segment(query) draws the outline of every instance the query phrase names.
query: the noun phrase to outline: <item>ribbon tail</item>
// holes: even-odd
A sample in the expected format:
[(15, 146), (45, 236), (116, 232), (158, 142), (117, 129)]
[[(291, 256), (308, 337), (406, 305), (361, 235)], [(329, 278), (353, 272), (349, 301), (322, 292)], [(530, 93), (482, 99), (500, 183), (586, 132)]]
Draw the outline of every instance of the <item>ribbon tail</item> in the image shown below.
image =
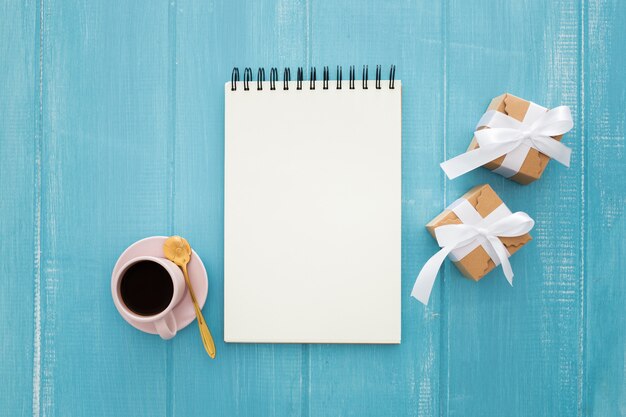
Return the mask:
[(509, 259), (509, 254), (506, 248), (502, 242), (495, 236), (491, 236), (487, 238), (497, 255), (503, 270), (505, 277), (511, 286), (513, 286), (513, 280), (514, 274)]
[(481, 147), (459, 155), (441, 163), (440, 165), (444, 172), (445, 172), (449, 179), (454, 179), (487, 163), (505, 154), (508, 150), (500, 150), (499, 147), (492, 149), (485, 147)]
[(506, 258), (506, 260), (501, 262), (501, 263), (505, 277), (511, 286), (513, 286), (513, 279), (514, 275), (510, 262), (508, 258)]
[(453, 250), (454, 246), (444, 247), (428, 260), (421, 270), (415, 282), (411, 295), (413, 297), (425, 305), (427, 305), (430, 297), (431, 292), (439, 270), (446, 257)]
[(565, 149), (563, 151), (563, 155), (558, 155), (560, 156), (554, 159), (558, 161), (558, 162), (569, 168), (570, 166), (571, 154), (572, 150), (568, 147), (564, 145), (563, 145)]

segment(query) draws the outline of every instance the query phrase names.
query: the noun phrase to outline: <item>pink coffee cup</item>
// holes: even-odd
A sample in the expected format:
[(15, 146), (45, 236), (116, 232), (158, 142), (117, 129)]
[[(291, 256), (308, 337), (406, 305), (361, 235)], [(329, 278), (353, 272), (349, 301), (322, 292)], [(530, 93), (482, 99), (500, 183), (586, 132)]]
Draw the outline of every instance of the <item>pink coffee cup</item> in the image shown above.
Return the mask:
[[(111, 283), (111, 289), (114, 302), (118, 310), (125, 318), (138, 323), (151, 323), (160, 337), (167, 340), (173, 338), (177, 332), (177, 326), (176, 319), (172, 311), (177, 304), (181, 301), (185, 292), (185, 283), (183, 274), (180, 268), (172, 262), (164, 258), (149, 256), (141, 256), (131, 259), (126, 263), (113, 275)], [(154, 315), (141, 315), (132, 311), (124, 302), (120, 292), (120, 285), (125, 274), (131, 266), (143, 261), (150, 261), (158, 264), (164, 268), (167, 272), (172, 281), (173, 287), (173, 294), (169, 303), (165, 309)]]

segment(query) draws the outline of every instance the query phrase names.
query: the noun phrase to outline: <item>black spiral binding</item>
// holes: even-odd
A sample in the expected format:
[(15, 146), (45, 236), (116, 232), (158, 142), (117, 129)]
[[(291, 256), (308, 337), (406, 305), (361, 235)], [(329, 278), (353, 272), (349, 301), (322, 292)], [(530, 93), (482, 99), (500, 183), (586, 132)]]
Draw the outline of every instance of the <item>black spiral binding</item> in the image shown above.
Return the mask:
[(278, 78), (278, 72), (277, 68), (273, 67), (270, 71), (270, 90), (275, 90), (276, 88), (276, 82)]
[(349, 76), (349, 87), (350, 89), (354, 89), (355, 85), (354, 86), (355, 78), (355, 68), (353, 64), (351, 67), (350, 65)]
[(291, 81), (291, 77), (290, 68), (285, 68), (284, 71), (284, 84), (283, 88), (284, 90), (288, 90), (289, 88), (289, 82)]
[(310, 89), (313, 90), (315, 89), (316, 77), (316, 69), (315, 67), (311, 67), (309, 81), (310, 79)]
[(236, 90), (236, 86), (238, 81), (239, 81), (239, 69), (235, 67), (233, 70), (231, 77), (231, 90), (234, 91)]
[(364, 64), (363, 68), (362, 81), (363, 85), (363, 89), (368, 89), (368, 84), (367, 86), (368, 80), (368, 66)]
[[(339, 91), (342, 87), (342, 68), (341, 66), (337, 66), (337, 87), (336, 87)], [(233, 72), (237, 71), (237, 81), (239, 78), (238, 79), (239, 76), (238, 69), (235, 68), (235, 70)]]
[(260, 68), (258, 69), (257, 84), (257, 90), (262, 90), (262, 84), (265, 80), (265, 70), (264, 68)]
[[(253, 80), (253, 73), (251, 68), (247, 67), (244, 69), (243, 82), (243, 87), (244, 91), (248, 91)], [(279, 80), (278, 69), (272, 66), (269, 77), (270, 90), (276, 90), (276, 84)], [(240, 76), (239, 67), (234, 67), (231, 76), (231, 91), (236, 91)], [(324, 65), (323, 70), (322, 87), (325, 91), (329, 89), (330, 76), (329, 67)], [(265, 70), (262, 66), (257, 72), (257, 90), (263, 90), (263, 83), (266, 81)], [(302, 67), (297, 67), (296, 90), (302, 90), (304, 78), (304, 71)], [(375, 89), (381, 90), (382, 72), (382, 66), (377, 64), (375, 75)], [(349, 66), (349, 89), (355, 89), (356, 76), (355, 65)], [(316, 67), (311, 67), (309, 74), (309, 90), (315, 90), (316, 86)], [(342, 90), (343, 75), (342, 66), (337, 66), (336, 75), (336, 90)], [(290, 68), (286, 67), (283, 74), (283, 90), (289, 90), (289, 84), (291, 80), (291, 75)], [(367, 90), (369, 78), (368, 66), (364, 64), (362, 72), (362, 89)], [(391, 64), (389, 75), (389, 89), (395, 89), (395, 82), (396, 66)]]
[(298, 67), (297, 72), (297, 81), (296, 88), (297, 90), (301, 90), (302, 89), (303, 75), (303, 71), (302, 67)]
[(328, 89), (329, 77), (329, 70), (328, 66), (325, 66), (323, 70), (323, 89)]
[(247, 91), (249, 90), (249, 83), (252, 79), (252, 69), (250, 68), (245, 68), (244, 71), (244, 75), (243, 80), (244, 90)]

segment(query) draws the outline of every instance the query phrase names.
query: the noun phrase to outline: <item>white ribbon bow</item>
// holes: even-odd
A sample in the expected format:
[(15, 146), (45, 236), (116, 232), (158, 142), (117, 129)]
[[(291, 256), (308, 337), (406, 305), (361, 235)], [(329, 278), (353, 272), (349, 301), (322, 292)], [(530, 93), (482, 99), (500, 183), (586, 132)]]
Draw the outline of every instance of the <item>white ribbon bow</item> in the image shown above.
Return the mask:
[(530, 148), (535, 148), (540, 152), (568, 167), (570, 163), (571, 149), (552, 137), (561, 135), (572, 129), (573, 123), (569, 106), (559, 106), (544, 113), (528, 126), (516, 120), (509, 116), (499, 112), (493, 114), (498, 116), (489, 124), (490, 128), (478, 130), (474, 133), (479, 146), (478, 148), (450, 159), (440, 164), (447, 176), (453, 179), (521, 147), (526, 147), (525, 156)]
[(438, 245), (443, 248), (428, 260), (420, 272), (415, 282), (411, 295), (422, 303), (427, 305), (438, 272), (445, 258), (455, 249), (469, 244), (484, 237), (483, 245), (488, 245), (496, 255), (498, 260), (502, 265), (506, 279), (512, 286), (513, 272), (509, 260), (509, 253), (498, 237), (516, 237), (527, 233), (534, 227), (534, 220), (524, 212), (515, 212), (485, 227), (479, 227), (472, 225), (462, 224), (444, 225), (436, 228), (435, 233)]

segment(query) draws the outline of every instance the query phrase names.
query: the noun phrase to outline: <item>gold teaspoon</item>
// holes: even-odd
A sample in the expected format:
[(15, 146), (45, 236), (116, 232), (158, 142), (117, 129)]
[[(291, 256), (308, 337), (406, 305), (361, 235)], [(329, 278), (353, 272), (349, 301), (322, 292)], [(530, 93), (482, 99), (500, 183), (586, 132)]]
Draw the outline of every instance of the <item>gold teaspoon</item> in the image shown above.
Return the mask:
[(209, 356), (214, 359), (216, 355), (216, 350), (213, 338), (207, 326), (201, 311), (198, 305), (196, 297), (187, 272), (187, 265), (190, 259), (192, 252), (191, 248), (187, 240), (179, 236), (170, 236), (165, 242), (163, 248), (166, 258), (173, 262), (181, 268), (193, 303), (204, 347)]

